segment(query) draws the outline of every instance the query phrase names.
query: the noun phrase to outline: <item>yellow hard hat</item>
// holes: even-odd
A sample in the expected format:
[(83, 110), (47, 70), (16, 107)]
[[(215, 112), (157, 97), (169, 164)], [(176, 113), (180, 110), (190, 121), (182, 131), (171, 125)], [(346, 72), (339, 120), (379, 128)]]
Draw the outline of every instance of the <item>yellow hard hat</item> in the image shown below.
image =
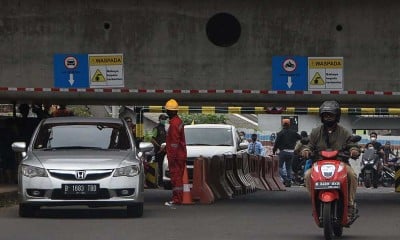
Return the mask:
[(171, 99), (167, 101), (165, 105), (165, 109), (167, 110), (171, 110), (175, 111), (175, 110), (177, 111), (179, 106), (176, 100), (172, 99)]

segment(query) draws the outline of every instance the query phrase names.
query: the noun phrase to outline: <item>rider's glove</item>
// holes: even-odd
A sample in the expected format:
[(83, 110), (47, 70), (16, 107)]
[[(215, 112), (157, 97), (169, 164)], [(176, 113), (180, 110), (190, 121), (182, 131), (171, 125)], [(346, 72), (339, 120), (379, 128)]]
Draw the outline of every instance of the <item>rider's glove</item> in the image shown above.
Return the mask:
[(309, 159), (310, 155), (310, 151), (308, 150), (304, 150), (300, 152), (302, 153), (301, 154), (302, 158), (307, 159)]

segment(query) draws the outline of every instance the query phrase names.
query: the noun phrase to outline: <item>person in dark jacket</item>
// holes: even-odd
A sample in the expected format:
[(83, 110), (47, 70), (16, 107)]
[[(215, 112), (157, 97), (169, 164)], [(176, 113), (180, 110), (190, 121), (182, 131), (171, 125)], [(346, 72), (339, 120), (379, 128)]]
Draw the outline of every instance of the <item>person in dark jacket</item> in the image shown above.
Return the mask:
[(155, 161), (157, 162), (158, 166), (158, 184), (160, 187), (163, 183), (163, 176), (162, 172), (163, 162), (165, 154), (165, 149), (161, 145), (166, 142), (166, 129), (165, 127), (168, 116), (164, 114), (160, 114), (162, 115), (159, 115), (159, 122), (157, 126), (153, 128), (151, 142), (153, 143), (155, 155)]
[[(276, 140), (274, 144), (273, 151), (274, 156), (279, 148), (279, 168), (280, 174), (283, 180), (286, 187), (290, 187), (292, 180), (292, 162), (294, 151), (295, 146), (297, 141), (301, 139), (301, 136), (296, 132), (290, 128), (290, 119), (282, 119), (282, 131), (278, 132)], [(284, 163), (286, 170), (286, 174), (284, 173), (283, 168)]]

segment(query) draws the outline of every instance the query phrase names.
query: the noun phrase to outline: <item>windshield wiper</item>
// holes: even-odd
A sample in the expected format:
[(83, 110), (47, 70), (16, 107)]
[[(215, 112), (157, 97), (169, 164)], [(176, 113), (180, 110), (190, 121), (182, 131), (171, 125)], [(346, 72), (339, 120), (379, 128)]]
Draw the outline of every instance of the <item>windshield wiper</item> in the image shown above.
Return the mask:
[(191, 143), (186, 145), (190, 146), (211, 146), (213, 145), (202, 143)]
[(100, 147), (92, 147), (76, 146), (68, 146), (64, 147), (60, 147), (44, 148), (39, 150), (48, 151), (64, 149), (82, 149), (99, 150), (108, 150)]

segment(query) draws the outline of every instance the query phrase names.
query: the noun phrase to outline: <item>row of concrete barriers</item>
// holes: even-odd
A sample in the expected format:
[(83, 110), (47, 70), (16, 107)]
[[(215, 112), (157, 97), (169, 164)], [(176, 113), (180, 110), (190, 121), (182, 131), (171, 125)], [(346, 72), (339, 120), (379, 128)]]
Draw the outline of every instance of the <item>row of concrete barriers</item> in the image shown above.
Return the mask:
[(252, 155), (245, 152), (235, 154), (215, 155), (210, 158), (199, 157), (194, 161), (193, 178), (193, 185), (191, 191), (192, 198), (205, 204), (209, 204), (219, 199), (228, 199), (232, 198), (236, 195), (241, 195), (251, 193), (258, 190), (285, 191), (285, 187), (282, 182), (279, 173), (279, 161), (278, 156), (262, 156)]

